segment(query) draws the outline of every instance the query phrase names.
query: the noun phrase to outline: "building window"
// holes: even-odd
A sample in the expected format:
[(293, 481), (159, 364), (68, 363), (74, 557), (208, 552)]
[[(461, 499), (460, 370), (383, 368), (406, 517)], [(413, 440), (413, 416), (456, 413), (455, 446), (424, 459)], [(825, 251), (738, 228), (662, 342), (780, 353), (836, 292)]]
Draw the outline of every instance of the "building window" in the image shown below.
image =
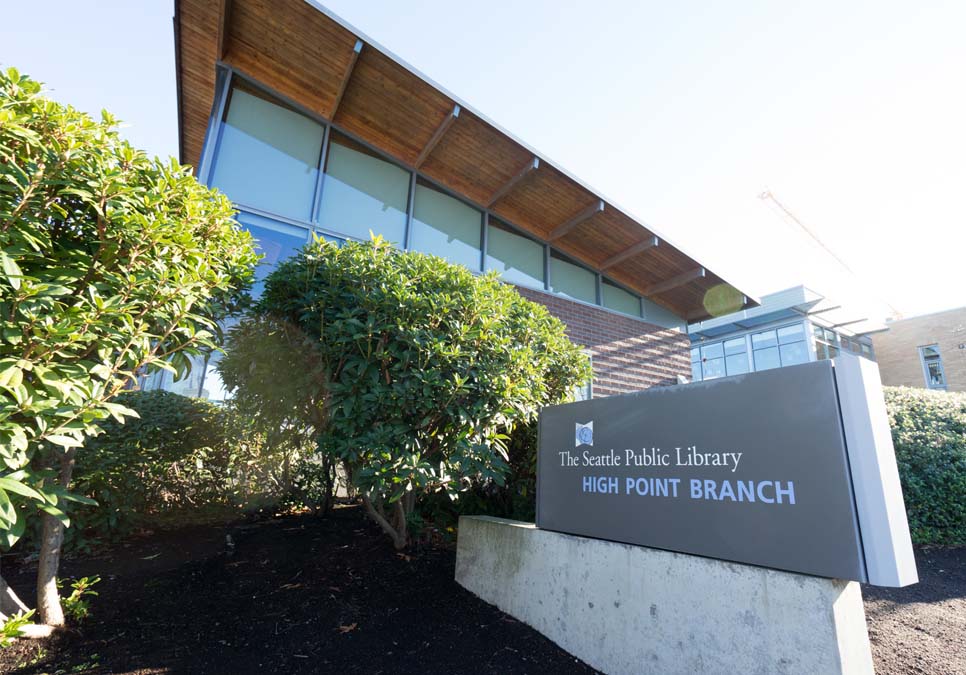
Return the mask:
[(692, 381), (701, 381), (702, 379), (700, 348), (694, 347), (690, 349), (691, 355)]
[(644, 309), (643, 316), (646, 321), (661, 326), (669, 328), (677, 328), (685, 332), (687, 331), (687, 324), (683, 319), (664, 307), (646, 298), (642, 298), (642, 302)]
[(806, 340), (805, 326), (802, 322), (777, 329), (781, 366), (787, 366), (809, 362), (809, 352)]
[(815, 342), (817, 358), (819, 360), (837, 358), (839, 351), (839, 344), (838, 335), (833, 331), (813, 324), (813, 329), (815, 337)]
[(487, 246), (486, 267), (487, 271), (497, 271), (505, 281), (521, 285), (543, 289), (545, 280), (544, 257), (544, 245), (520, 234), (491, 217), (487, 229)]
[[(253, 235), (256, 251), (261, 257), (255, 269), (255, 277), (250, 293), (256, 300), (264, 290), (264, 280), (280, 262), (294, 255), (308, 242), (310, 230), (241, 211), (237, 217), (239, 224)], [(221, 359), (221, 352), (216, 351), (206, 357), (201, 355), (189, 357), (192, 365), (190, 375), (175, 382), (172, 374), (166, 371), (157, 371), (146, 378), (141, 387), (146, 390), (160, 389), (188, 396), (199, 396), (213, 400), (223, 400), (226, 396), (224, 386), (213, 366)], [(221, 327), (226, 331), (233, 325), (234, 321), (229, 320)]]
[(411, 249), (440, 256), (451, 262), (463, 265), (475, 271), (480, 270), (482, 241), (482, 213), (476, 209), (419, 180), (415, 190), (414, 216), (412, 226)]
[(702, 379), (707, 380), (719, 378), (726, 375), (724, 354), (722, 342), (701, 346), (702, 366)]
[(597, 304), (596, 283), (597, 278), (595, 273), (573, 262), (569, 258), (551, 249), (550, 268), (550, 282), (552, 291), (563, 296), (593, 304)]
[(236, 87), (232, 92), (227, 114), (221, 128), (218, 153), (210, 183), (226, 193), (234, 202), (299, 220), (309, 221), (316, 184), (324, 132), (323, 126), (306, 117), (256, 94)]
[(264, 289), (264, 280), (278, 263), (296, 254), (309, 240), (309, 230), (245, 212), (238, 214), (238, 220), (242, 227), (250, 232), (255, 240), (256, 250), (262, 256), (255, 270), (255, 278), (251, 291), (253, 297), (258, 298)]
[(755, 370), (762, 371), (780, 367), (781, 363), (776, 330), (770, 330), (752, 334), (752, 345)]
[(602, 302), (604, 307), (626, 314), (639, 317), (641, 316), (641, 303), (639, 297), (615, 284), (608, 279), (602, 277)]
[(325, 172), (318, 221), (323, 228), (365, 241), (370, 239), (370, 232), (383, 237), (401, 248), (404, 244), (411, 174), (340, 134), (333, 132), (326, 155)]
[(746, 341), (744, 337), (734, 338), (735, 339), (726, 340), (723, 344), (725, 356), (727, 376), (748, 373), (750, 369), (749, 366)]
[(946, 389), (946, 380), (942, 360), (938, 345), (934, 345), (924, 346), (919, 348), (920, 356), (926, 382), (926, 386), (931, 389)]

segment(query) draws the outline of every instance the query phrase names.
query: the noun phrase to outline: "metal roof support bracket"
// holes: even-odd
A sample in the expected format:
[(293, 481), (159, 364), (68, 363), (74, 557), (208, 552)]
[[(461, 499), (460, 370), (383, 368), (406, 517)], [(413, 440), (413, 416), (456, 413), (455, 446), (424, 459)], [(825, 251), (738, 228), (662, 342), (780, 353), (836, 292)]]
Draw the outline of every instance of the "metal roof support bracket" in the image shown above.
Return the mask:
[(597, 214), (604, 211), (606, 203), (602, 200), (597, 200), (596, 202), (583, 209), (561, 224), (553, 228), (548, 235), (548, 240), (553, 241), (562, 237), (582, 223)]

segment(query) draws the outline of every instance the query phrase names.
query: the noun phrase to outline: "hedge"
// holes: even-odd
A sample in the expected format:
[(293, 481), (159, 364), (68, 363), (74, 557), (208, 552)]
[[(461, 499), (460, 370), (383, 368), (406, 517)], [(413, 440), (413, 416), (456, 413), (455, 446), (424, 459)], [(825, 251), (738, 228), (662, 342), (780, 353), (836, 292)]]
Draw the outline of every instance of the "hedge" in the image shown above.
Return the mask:
[(885, 387), (885, 396), (911, 533), (914, 543), (956, 546), (966, 544), (966, 394), (899, 387)]

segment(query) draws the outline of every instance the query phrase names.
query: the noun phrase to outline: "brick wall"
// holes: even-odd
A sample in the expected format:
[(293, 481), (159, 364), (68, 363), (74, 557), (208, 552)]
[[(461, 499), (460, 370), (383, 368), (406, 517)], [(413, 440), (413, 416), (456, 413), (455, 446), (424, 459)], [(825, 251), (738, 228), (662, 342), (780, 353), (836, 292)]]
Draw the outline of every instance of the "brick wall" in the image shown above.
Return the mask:
[(525, 297), (548, 307), (551, 313), (566, 324), (569, 337), (575, 342), (586, 347), (593, 357), (593, 389), (595, 397), (634, 392), (658, 385), (676, 384), (678, 375), (690, 377), (690, 342), (686, 334), (678, 330), (665, 328), (538, 291), (517, 287), (518, 291)]
[(960, 345), (966, 345), (966, 307), (888, 323), (889, 330), (872, 336), (876, 357), (884, 385), (926, 387), (918, 347), (934, 344), (938, 345), (949, 391), (966, 391), (966, 347), (960, 350)]

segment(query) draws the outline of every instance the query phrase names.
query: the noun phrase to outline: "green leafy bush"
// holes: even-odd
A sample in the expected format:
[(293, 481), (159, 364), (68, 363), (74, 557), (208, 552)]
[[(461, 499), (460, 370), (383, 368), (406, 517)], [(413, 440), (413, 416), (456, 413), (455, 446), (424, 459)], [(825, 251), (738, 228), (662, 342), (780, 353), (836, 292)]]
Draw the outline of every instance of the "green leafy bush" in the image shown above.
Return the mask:
[(20, 612), (5, 619), (0, 616), (0, 648), (4, 648), (8, 647), (18, 638), (22, 636), (22, 628), (31, 622), (35, 610), (29, 610), (25, 612)]
[[(321, 455), (337, 459), (359, 491), (368, 512), (401, 549), (408, 543), (407, 526), (419, 496), (441, 491), (455, 499), (480, 480), (501, 483), (507, 471), (506, 430), (533, 419), (540, 407), (565, 400), (590, 374), (587, 359), (566, 336), (564, 326), (541, 305), (528, 301), (494, 275), (479, 276), (434, 256), (396, 250), (378, 237), (369, 242), (338, 245), (320, 240), (308, 245), (300, 255), (282, 263), (269, 277), (255, 316), (231, 331), (220, 369), (225, 384), (247, 397), (254, 390), (290, 386), (302, 409), (314, 413), (303, 421), (315, 430)], [(287, 346), (304, 358), (303, 374), (293, 384), (272, 375), (278, 349)], [(272, 349), (263, 353), (265, 326), (273, 331)]]
[[(71, 593), (62, 599), (63, 607), (66, 615), (76, 623), (80, 623), (88, 617), (90, 612), (90, 598), (99, 594), (91, 588), (102, 580), (99, 575), (85, 576), (70, 582)], [(63, 580), (58, 580), (58, 587), (62, 589), (64, 585)]]
[(241, 301), (257, 260), (251, 235), (237, 226), (229, 199), (198, 183), (187, 166), (146, 156), (117, 135), (117, 122), (105, 110), (99, 120), (45, 97), (39, 83), (11, 69), (0, 73), (0, 546), (9, 547), (23, 534), (26, 519), (42, 511), (45, 531), (38, 567), (38, 613), (44, 624), (64, 623), (54, 583), (64, 529), (70, 523), (66, 507), (75, 454), (109, 416), (119, 421), (134, 413), (114, 400), (145, 368), (184, 373), (190, 368), (190, 357), (212, 349), (218, 341), (217, 321)]
[(122, 423), (112, 421), (103, 423), (105, 433), (89, 440), (76, 461), (73, 490), (98, 502), (98, 506), (75, 510), (73, 527), (68, 531), (68, 543), (75, 547), (122, 536), (137, 528), (191, 515), (195, 518), (225, 515), (276, 500), (289, 488), (282, 473), (284, 464), (301, 451), (282, 442), (269, 446), (263, 433), (231, 407), (163, 391), (121, 393), (118, 401), (139, 415)]
[(904, 497), (913, 540), (916, 544), (966, 545), (966, 394), (932, 391), (921, 389), (886, 387), (885, 395)]

